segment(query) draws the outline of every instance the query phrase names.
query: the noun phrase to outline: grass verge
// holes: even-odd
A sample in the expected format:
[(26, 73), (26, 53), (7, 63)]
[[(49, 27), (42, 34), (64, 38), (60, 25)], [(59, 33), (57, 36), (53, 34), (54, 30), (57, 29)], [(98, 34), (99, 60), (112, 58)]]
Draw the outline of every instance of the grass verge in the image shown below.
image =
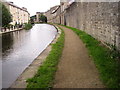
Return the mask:
[(95, 65), (96, 63), (96, 67), (97, 67), (100, 74), (100, 78), (106, 86), (106, 87), (111, 88), (117, 88), (119, 87), (120, 89), (120, 82), (119, 84), (120, 76), (119, 68), (120, 64), (119, 61), (120, 61), (118, 57), (119, 57), (120, 53), (116, 53), (116, 51), (113, 51), (107, 48), (98, 41), (91, 36), (86, 33), (75, 28), (70, 27), (66, 26), (64, 26), (74, 31), (85, 44), (88, 49), (89, 55), (93, 58)]
[(63, 30), (60, 31), (62, 31), (60, 36), (55, 44), (52, 44), (52, 49), (46, 59), (43, 63), (39, 68), (36, 75), (34, 77), (27, 80), (28, 84), (27, 83), (27, 88), (48, 88), (52, 87), (53, 82), (55, 73), (57, 69), (57, 65), (61, 56), (64, 45), (64, 34)]

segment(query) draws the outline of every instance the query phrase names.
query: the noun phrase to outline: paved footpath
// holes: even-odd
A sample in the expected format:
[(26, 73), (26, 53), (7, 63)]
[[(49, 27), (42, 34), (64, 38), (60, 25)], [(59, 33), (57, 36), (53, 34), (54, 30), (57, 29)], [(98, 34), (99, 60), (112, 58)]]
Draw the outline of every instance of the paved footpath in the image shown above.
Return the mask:
[(99, 74), (93, 62), (90, 57), (89, 58), (88, 52), (85, 46), (81, 40), (79, 38), (73, 31), (62, 26), (59, 26), (64, 29), (65, 35), (65, 43), (63, 51), (62, 56), (58, 65), (58, 69), (56, 73), (54, 84), (54, 88), (104, 88), (104, 86), (100, 80), (99, 78)]

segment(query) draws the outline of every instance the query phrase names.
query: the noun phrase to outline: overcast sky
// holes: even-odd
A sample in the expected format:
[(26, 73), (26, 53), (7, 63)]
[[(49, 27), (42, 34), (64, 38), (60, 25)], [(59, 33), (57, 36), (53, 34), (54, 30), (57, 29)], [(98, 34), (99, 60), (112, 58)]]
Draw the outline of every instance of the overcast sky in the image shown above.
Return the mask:
[(44, 12), (48, 10), (49, 8), (50, 10), (50, 7), (57, 5), (61, 4), (60, 3), (60, 0), (8, 0), (6, 1), (10, 1), (14, 2), (14, 4), (20, 7), (26, 7), (28, 10), (31, 16), (36, 14), (36, 12)]

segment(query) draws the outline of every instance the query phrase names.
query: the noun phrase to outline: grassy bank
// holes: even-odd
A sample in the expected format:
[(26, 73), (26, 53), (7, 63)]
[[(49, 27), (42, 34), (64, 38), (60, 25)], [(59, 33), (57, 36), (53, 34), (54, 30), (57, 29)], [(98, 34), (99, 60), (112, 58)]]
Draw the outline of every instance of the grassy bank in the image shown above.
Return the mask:
[(27, 88), (48, 88), (52, 87), (54, 76), (57, 69), (57, 65), (61, 56), (64, 45), (64, 33), (62, 29), (62, 32), (60, 36), (55, 44), (52, 44), (52, 49), (46, 59), (43, 63), (41, 67), (40, 65), (38, 72), (37, 70), (37, 73), (34, 77), (27, 80), (28, 83)]
[(113, 51), (107, 48), (98, 41), (91, 36), (82, 31), (79, 30), (71, 27), (65, 26), (66, 27), (74, 31), (80, 38), (85, 44), (88, 49), (90, 55), (93, 59), (95, 64), (96, 64), (96, 68), (97, 67), (100, 74), (100, 78), (106, 86), (106, 87), (111, 88), (116, 88), (120, 87), (119, 81), (120, 79), (119, 75), (120, 75), (119, 71), (118, 71), (120, 63), (119, 65), (118, 60), (119, 62), (118, 57), (120, 54), (116, 53), (116, 51)]

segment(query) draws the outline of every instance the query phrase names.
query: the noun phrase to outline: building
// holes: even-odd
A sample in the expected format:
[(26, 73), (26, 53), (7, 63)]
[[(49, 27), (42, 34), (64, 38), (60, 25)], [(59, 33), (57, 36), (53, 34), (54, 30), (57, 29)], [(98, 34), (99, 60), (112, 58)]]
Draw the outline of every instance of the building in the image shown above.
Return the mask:
[(36, 21), (34, 22), (41, 22), (41, 20), (39, 19), (41, 15), (45, 15), (44, 14), (43, 12), (36, 12)]
[(28, 23), (30, 19), (30, 15), (28, 11), (27, 12), (27, 8), (23, 7), (21, 8), (13, 4), (15, 3), (11, 2), (5, 2), (7, 7), (9, 10), (12, 16), (12, 20), (13, 19), (11, 23), (9, 23), (13, 25), (17, 24), (21, 24)]
[(51, 16), (51, 11), (49, 9), (47, 12), (46, 11), (44, 15), (47, 17), (47, 22), (50, 22)]
[(53, 23), (55, 23), (55, 20), (54, 20), (59, 13), (60, 15), (60, 5), (56, 5), (56, 6), (49, 8), (51, 9), (44, 13), (46, 14), (43, 15), (47, 16), (47, 21)]
[[(83, 0), (82, 0), (78, 2), (76, 0), (62, 0), (65, 1), (60, 3), (61, 13), (56, 17), (51, 19), (50, 23), (58, 23), (58, 16), (60, 16), (60, 24), (61, 24), (76, 28), (80, 30), (82, 30), (96, 39), (97, 39), (109, 47), (113, 49), (113, 47), (119, 50), (120, 50), (120, 27), (119, 23), (120, 17), (120, 2), (87, 2), (83, 2)], [(52, 17), (52, 15), (50, 16)], [(69, 1), (71, 2), (68, 2)]]
[(62, 2), (60, 3), (61, 11), (61, 15), (60, 13), (61, 19), (61, 24), (62, 24), (66, 25), (66, 21), (65, 23), (66, 20), (65, 19), (65, 12), (67, 11), (65, 11), (69, 6), (70, 5), (69, 2)]
[(47, 17), (48, 22), (52, 23), (56, 23), (65, 24), (65, 19), (64, 21), (65, 17), (65, 11), (73, 2), (73, 0), (65, 0), (61, 1), (60, 5), (57, 5), (51, 8), (49, 8), (51, 9), (46, 12), (45, 13), (45, 14)]

